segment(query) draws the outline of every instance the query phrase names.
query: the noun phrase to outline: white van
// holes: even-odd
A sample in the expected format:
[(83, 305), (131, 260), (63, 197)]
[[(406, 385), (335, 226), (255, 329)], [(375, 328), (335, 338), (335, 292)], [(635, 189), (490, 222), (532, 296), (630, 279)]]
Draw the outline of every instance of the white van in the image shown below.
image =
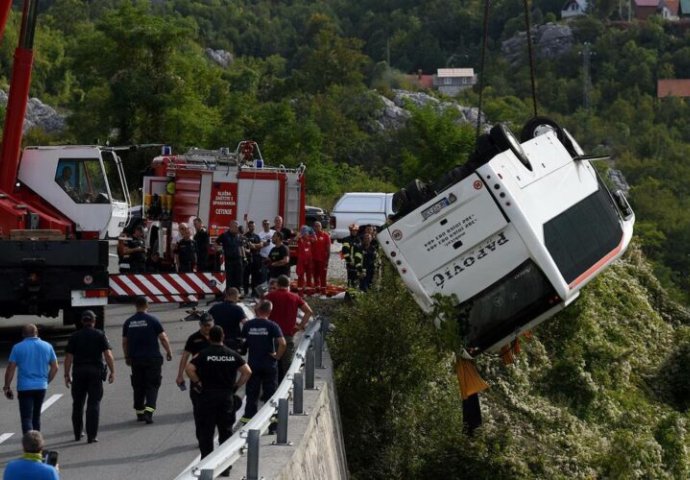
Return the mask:
[(388, 216), (392, 214), (392, 193), (372, 192), (350, 192), (344, 194), (337, 202), (331, 213), (330, 222), (330, 235), (333, 240), (341, 240), (349, 235), (349, 225), (353, 224), (362, 225), (372, 225), (376, 227), (380, 227), (386, 223)]

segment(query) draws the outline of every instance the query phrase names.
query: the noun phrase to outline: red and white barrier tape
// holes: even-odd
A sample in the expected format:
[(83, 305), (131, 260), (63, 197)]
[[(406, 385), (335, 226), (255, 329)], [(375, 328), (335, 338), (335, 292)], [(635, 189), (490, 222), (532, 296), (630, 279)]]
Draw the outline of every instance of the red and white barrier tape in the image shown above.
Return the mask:
[(221, 272), (200, 272), (196, 273), (173, 273), (151, 274), (118, 274), (110, 275), (110, 297), (126, 297), (145, 296), (150, 303), (164, 303), (197, 301), (198, 296), (223, 294), (225, 287), (225, 274)]

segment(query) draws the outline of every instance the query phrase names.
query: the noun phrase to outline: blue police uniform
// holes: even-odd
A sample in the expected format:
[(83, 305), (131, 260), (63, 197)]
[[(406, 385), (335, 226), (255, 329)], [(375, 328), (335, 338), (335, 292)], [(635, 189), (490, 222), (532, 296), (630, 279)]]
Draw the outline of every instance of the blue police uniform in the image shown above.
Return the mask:
[(134, 405), (138, 420), (152, 422), (151, 418), (156, 406), (157, 397), (162, 378), (161, 374), (163, 359), (159, 349), (158, 337), (164, 330), (159, 320), (155, 317), (144, 312), (138, 312), (124, 322), (122, 336), (127, 338), (128, 344), (128, 356), (130, 360), (132, 373), (131, 380), (133, 389)]
[(242, 329), (242, 336), (245, 340), (248, 351), (248, 364), (253, 372), (246, 385), (246, 403), (243, 421), (247, 421), (257, 413), (259, 396), (263, 388), (262, 400), (266, 401), (274, 394), (277, 388), (278, 361), (271, 354), (276, 353), (275, 340), (284, 336), (278, 324), (268, 319), (256, 318), (245, 323)]
[(241, 322), (246, 319), (246, 315), (243, 309), (238, 305), (232, 302), (224, 301), (213, 306), (208, 312), (213, 317), (215, 324), (223, 329), (226, 346), (237, 351), (242, 351), (241, 330)]

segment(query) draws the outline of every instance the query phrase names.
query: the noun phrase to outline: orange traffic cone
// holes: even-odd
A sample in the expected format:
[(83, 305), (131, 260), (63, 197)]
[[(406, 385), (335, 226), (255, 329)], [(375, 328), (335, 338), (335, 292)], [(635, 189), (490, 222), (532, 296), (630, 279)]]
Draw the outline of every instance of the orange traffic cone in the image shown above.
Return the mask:
[(473, 361), (463, 358), (458, 358), (456, 362), (456, 372), (459, 384), (462, 399), (465, 400), (472, 395), (482, 392), (490, 386), (480, 377)]

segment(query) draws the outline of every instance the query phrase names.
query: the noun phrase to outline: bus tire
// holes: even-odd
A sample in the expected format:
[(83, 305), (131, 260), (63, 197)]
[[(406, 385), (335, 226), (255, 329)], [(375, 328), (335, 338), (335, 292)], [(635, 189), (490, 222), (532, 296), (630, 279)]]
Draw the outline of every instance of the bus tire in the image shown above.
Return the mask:
[(554, 121), (546, 117), (536, 116), (527, 121), (521, 132), (520, 138), (523, 143), (549, 131), (553, 131), (558, 139), (573, 158), (583, 155), (582, 151), (580, 147), (573, 144), (572, 137)]
[(499, 123), (492, 127), (489, 134), (492, 142), (498, 149), (501, 153), (509, 149), (528, 170), (532, 171), (532, 166), (516, 136), (503, 124)]

